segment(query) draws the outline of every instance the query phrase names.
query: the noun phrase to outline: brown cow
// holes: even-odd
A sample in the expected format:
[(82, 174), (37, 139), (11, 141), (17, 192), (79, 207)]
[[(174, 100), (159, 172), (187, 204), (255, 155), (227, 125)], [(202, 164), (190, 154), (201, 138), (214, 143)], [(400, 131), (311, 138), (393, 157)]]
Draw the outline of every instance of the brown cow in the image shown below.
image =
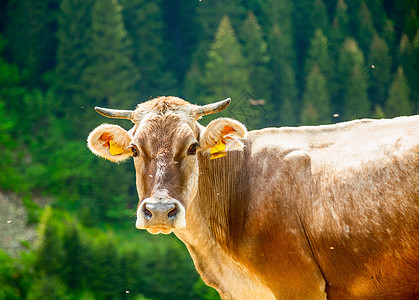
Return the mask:
[(117, 162), (134, 156), (139, 201), (136, 226), (153, 234), (174, 232), (186, 245), (203, 280), (218, 291), (224, 299), (271, 299), (278, 298), (295, 299), (412, 298), (419, 297), (419, 204), (419, 116), (403, 117), (387, 120), (359, 120), (333, 125), (291, 128), (271, 128), (248, 132), (243, 124), (229, 118), (218, 118), (204, 127), (196, 122), (201, 116), (225, 109), (230, 99), (200, 107), (175, 97), (161, 97), (141, 104), (133, 111), (126, 111), (95, 108), (106, 117), (129, 119), (135, 124), (129, 132), (116, 125), (103, 124), (92, 131), (88, 139), (88, 145), (92, 152), (105, 158)]

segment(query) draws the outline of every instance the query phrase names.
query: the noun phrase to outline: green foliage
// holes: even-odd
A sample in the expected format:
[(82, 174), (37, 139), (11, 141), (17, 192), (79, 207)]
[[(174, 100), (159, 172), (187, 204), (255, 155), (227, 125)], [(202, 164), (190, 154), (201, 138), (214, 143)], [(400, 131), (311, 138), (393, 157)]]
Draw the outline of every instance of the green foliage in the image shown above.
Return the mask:
[(232, 0), (227, 2), (220, 0), (215, 0), (210, 2), (201, 1), (197, 7), (197, 13), (196, 18), (201, 28), (200, 40), (204, 42), (208, 46), (209, 41), (213, 39), (214, 35), (216, 35), (217, 27), (225, 16), (227, 16), (234, 26), (238, 25), (240, 19), (243, 19), (245, 16), (245, 11), (241, 3), (241, 0)]
[(397, 71), (396, 75), (390, 87), (389, 92), (389, 96), (385, 105), (385, 112), (388, 117), (393, 117), (403, 115), (408, 115), (412, 112), (411, 104), (409, 98), (410, 90), (402, 67), (399, 67)]
[(344, 119), (349, 120), (368, 117), (370, 113), (370, 103), (368, 98), (367, 89), (367, 81), (365, 77), (365, 73), (363, 71), (359, 66), (355, 65), (352, 70), (352, 72), (346, 82), (343, 96), (344, 100)]
[(195, 285), (194, 288), (198, 295), (199, 295), (200, 299), (207, 300), (216, 300), (220, 299), (220, 297), (216, 290), (212, 288), (210, 288), (204, 283), (202, 279), (199, 279)]
[(340, 114), (344, 113), (346, 121), (355, 118), (368, 117), (369, 101), (367, 93), (368, 82), (364, 56), (361, 50), (353, 38), (346, 39), (340, 54), (337, 69), (338, 82), (340, 86), (340, 90), (336, 97), (341, 101), (335, 101), (335, 108)]
[(386, 42), (388, 46), (390, 51), (390, 55), (393, 57), (395, 57), (396, 50), (397, 46), (395, 42), (396, 41), (394, 25), (393, 22), (387, 19), (383, 30), (382, 37)]
[(39, 271), (42, 274), (60, 274), (63, 270), (63, 260), (65, 254), (62, 241), (62, 233), (54, 222), (56, 222), (51, 207), (46, 207), (41, 217), (40, 222), (36, 253), (35, 269)]
[[(292, 50), (292, 42), (290, 34), (282, 31), (278, 25), (274, 25), (268, 38), (271, 48), (269, 52), (271, 53), (272, 61), (271, 66), (274, 77), (272, 88), (272, 96), (276, 111), (279, 111), (279, 119), (276, 123), (291, 125), (296, 125), (296, 117), (295, 119), (298, 91), (296, 85), (296, 81), (294, 68), (295, 56)], [(278, 119), (278, 115), (276, 115), (274, 119)]]
[(375, 35), (371, 43), (368, 59), (369, 72), (370, 76), (370, 80), (369, 97), (374, 104), (379, 103), (377, 104), (383, 105), (385, 101), (387, 94), (388, 85), (390, 81), (391, 77), (391, 73), (392, 61), (386, 42), (377, 35)]
[(416, 107), (416, 112), (419, 112), (419, 75), (417, 71), (419, 68), (419, 30), (418, 30), (415, 37), (414, 38), (412, 48), (412, 58), (411, 64), (412, 66), (410, 70), (411, 72), (407, 75), (407, 79), (409, 84), (411, 88), (411, 97)]
[(63, 260), (63, 274), (62, 276), (63, 280), (71, 290), (77, 290), (83, 288), (83, 282), (84, 272), (85, 262), (83, 261), (84, 257), (84, 248), (81, 241), (80, 232), (78, 225), (75, 220), (70, 221), (65, 224), (66, 227), (62, 238), (63, 240), (64, 255)]
[(294, 41), (293, 14), (293, 2), (288, 0), (275, 1), (271, 0), (265, 3), (263, 9), (267, 19), (265, 25), (267, 33), (268, 53), (271, 57), (270, 68), (273, 75), (271, 90), (274, 109), (271, 118), (274, 125), (296, 125), (296, 109), (298, 102), (298, 92), (296, 84), (296, 53), (294, 49)]
[(55, 57), (57, 20), (56, 20), (59, 3), (59, 0), (34, 1), (28, 0), (15, 0), (8, 1), (7, 14), (8, 12), (5, 36), (9, 43), (6, 50), (8, 60), (14, 63), (27, 72), (27, 83), (32, 87), (44, 84), (40, 75), (53, 70), (56, 62)]
[(321, 73), (319, 67), (316, 65), (314, 65), (307, 79), (306, 87), (305, 91), (303, 95), (303, 109), (301, 115), (301, 121), (303, 125), (316, 125), (330, 123), (331, 116), (330, 107), (330, 97), (327, 86), (327, 80), (325, 76)]
[(101, 236), (96, 239), (91, 250), (92, 256), (90, 262), (90, 270), (91, 274), (88, 278), (88, 285), (90, 289), (103, 298), (108, 299), (116, 298), (123, 293), (122, 284), (121, 267), (119, 263), (119, 258), (116, 246), (115, 241), (105, 236)]
[[(25, 242), (27, 247), (20, 257), (12, 258), (0, 252), (0, 299), (110, 299), (217, 299), (218, 295), (199, 280), (185, 248), (172, 237), (152, 237), (126, 228), (138, 201), (135, 189), (134, 169), (131, 163), (116, 165), (94, 157), (86, 147), (86, 137), (93, 128), (104, 121), (129, 126), (125, 121), (107, 121), (93, 111), (94, 105), (130, 109), (141, 100), (163, 94), (178, 95), (194, 103), (202, 104), (231, 97), (233, 101), (228, 110), (213, 117), (225, 115), (242, 120), (250, 129), (265, 126), (329, 123), (331, 112), (341, 115), (333, 121), (367, 117), (381, 118), (417, 113), (419, 108), (419, 27), (417, 1), (359, 0), (355, 1), (291, 0), (178, 1), (162, 0), (49, 0), (45, 1), (12, 0), (0, 2), (0, 187), (21, 194), (30, 225), (40, 223), (39, 238), (36, 247)], [(42, 209), (35, 201), (39, 195), (48, 197), (53, 208)], [(118, 235), (108, 228), (117, 228)], [(74, 219), (67, 212), (78, 217)]]
[(49, 299), (62, 299), (64, 300), (69, 299), (68, 295), (67, 288), (63, 282), (56, 276), (41, 276), (40, 278), (36, 278), (32, 283), (30, 290), (29, 289), (27, 300)]
[(16, 281), (20, 275), (18, 270), (16, 270), (16, 261), (1, 250), (0, 251), (0, 299), (2, 300), (11, 299), (9, 300), (21, 299), (22, 295), (17, 282)]
[(386, 117), (384, 111), (381, 106), (377, 104), (374, 109), (374, 111), (372, 117), (376, 119), (381, 119)]
[(214, 42), (212, 43), (208, 52), (208, 59), (205, 65), (204, 81), (208, 102), (212, 102), (215, 100), (224, 99), (226, 94), (232, 98), (239, 99), (242, 93), (250, 89), (249, 82), (249, 72), (246, 65), (246, 61), (244, 60), (242, 48), (237, 39), (234, 31), (231, 26), (229, 18), (226, 15), (221, 21), (216, 34)]
[(313, 5), (312, 11), (310, 15), (311, 17), (311, 25), (312, 23), (314, 28), (319, 29), (323, 32), (327, 34), (329, 33), (329, 29), (330, 27), (325, 3), (321, 0), (314, 0)]
[[(175, 80), (174, 75), (168, 70), (163, 73), (160, 71), (166, 69), (164, 35), (164, 20), (162, 14), (161, 1), (129, 0), (123, 0), (121, 3), (123, 7), (123, 14), (126, 28), (133, 45), (134, 52), (132, 60), (140, 74), (148, 80), (140, 80), (138, 88), (143, 94), (143, 98), (147, 98), (151, 95), (158, 95), (163, 94), (175, 86)], [(137, 100), (138, 96), (133, 98)]]
[(373, 38), (376, 33), (373, 23), (371, 15), (365, 2), (362, 2), (359, 9), (358, 14), (357, 22), (355, 22), (359, 27), (356, 32), (357, 32), (357, 40), (359, 45), (362, 50), (366, 53), (370, 47), (370, 44)]
[(122, 16), (121, 7), (116, 0), (101, 0), (94, 3), (91, 13), (91, 28), (88, 34), (88, 39), (86, 47), (87, 59), (87, 65), (83, 72), (82, 78), (85, 94), (91, 98), (94, 103), (101, 103), (108, 106), (115, 107), (133, 107), (138, 96), (138, 92), (137, 85), (140, 78), (140, 72), (134, 68), (132, 61), (133, 51), (132, 42), (129, 37), (125, 28)]
[(336, 96), (338, 89), (336, 82), (334, 80), (336, 75), (335, 72), (335, 63), (330, 54), (329, 47), (328, 39), (323, 33), (321, 29), (317, 29), (314, 34), (313, 38), (312, 38), (305, 65), (306, 80), (309, 73), (312, 69), (314, 65), (318, 66), (320, 72), (326, 77), (327, 81), (327, 86), (329, 90), (329, 94), (332, 96)]
[(264, 39), (262, 29), (253, 13), (249, 13), (245, 21), (244, 22), (240, 32), (240, 39), (243, 45), (243, 53), (247, 60), (247, 69), (249, 73), (249, 77), (251, 93), (258, 99), (263, 99), (267, 100), (271, 98), (270, 89), (272, 78), (271, 73), (267, 66), (270, 58), (267, 52), (267, 44)]
[(347, 35), (351, 32), (349, 26), (348, 8), (344, 0), (338, 0), (333, 20), (331, 25), (330, 34), (330, 39), (331, 49), (334, 56), (336, 56)]
[(24, 206), (27, 212), (28, 218), (27, 223), (31, 225), (34, 224), (36, 224), (39, 220), (41, 214), (41, 210), (40, 206), (33, 201), (30, 196), (24, 196), (22, 200)]
[(74, 105), (79, 107), (84, 104), (76, 101), (80, 101), (82, 97), (77, 97), (81, 92), (83, 86), (80, 80), (87, 62), (86, 58), (87, 50), (88, 32), (85, 28), (90, 28), (91, 24), (90, 12), (93, 0), (86, 1), (84, 0), (61, 0), (60, 11), (58, 18), (59, 25), (57, 35), (58, 40), (57, 51), (56, 79), (55, 84), (61, 96), (71, 99), (68, 103), (64, 101), (60, 104), (65, 105), (65, 109), (71, 112), (75, 112)]

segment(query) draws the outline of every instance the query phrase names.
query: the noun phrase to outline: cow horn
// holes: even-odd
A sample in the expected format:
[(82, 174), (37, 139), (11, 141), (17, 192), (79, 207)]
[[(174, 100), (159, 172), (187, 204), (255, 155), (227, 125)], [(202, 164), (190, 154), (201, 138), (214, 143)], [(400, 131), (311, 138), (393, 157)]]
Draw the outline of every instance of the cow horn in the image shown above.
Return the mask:
[(132, 120), (132, 116), (133, 112), (132, 110), (122, 110), (103, 108), (99, 107), (95, 107), (95, 110), (100, 114), (106, 117), (119, 119), (123, 119)]
[(219, 112), (227, 108), (231, 101), (230, 97), (229, 99), (228, 97), (227, 99), (213, 103), (202, 106), (198, 106), (195, 111), (198, 118), (202, 117), (202, 116)]

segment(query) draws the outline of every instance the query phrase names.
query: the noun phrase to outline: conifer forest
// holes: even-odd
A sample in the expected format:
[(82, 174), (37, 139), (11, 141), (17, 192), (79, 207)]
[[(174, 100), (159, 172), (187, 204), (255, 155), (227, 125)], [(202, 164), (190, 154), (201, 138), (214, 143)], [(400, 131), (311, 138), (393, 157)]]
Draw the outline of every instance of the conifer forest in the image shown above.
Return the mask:
[[(86, 147), (86, 139), (90, 131), (101, 123), (112, 122), (93, 111), (95, 106), (132, 110), (139, 103), (158, 96), (177, 96), (197, 105), (232, 98), (229, 109), (213, 117), (228, 116), (244, 123), (249, 130), (267, 127), (329, 124), (360, 118), (388, 118), (419, 113), (419, 0), (84, 0), (0, 0), (0, 299), (184, 299), (219, 299), (218, 294), (202, 282), (185, 247), (174, 235), (154, 236), (135, 228), (135, 213), (138, 200), (135, 184), (135, 172), (132, 162), (114, 164), (94, 156)], [(129, 121), (113, 121), (125, 128), (130, 126)], [(212, 117), (202, 119), (204, 126)]]

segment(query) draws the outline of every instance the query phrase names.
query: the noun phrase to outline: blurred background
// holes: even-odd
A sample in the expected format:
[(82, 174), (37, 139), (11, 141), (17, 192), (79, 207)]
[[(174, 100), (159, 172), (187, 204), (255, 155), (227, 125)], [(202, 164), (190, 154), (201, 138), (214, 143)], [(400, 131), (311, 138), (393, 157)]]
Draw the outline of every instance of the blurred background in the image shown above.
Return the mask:
[(218, 294), (200, 281), (185, 246), (173, 236), (153, 236), (135, 229), (136, 192), (134, 170), (131, 162), (116, 165), (94, 156), (86, 147), (86, 139), (91, 129), (104, 122), (115, 122), (128, 129), (130, 122), (109, 120), (94, 112), (93, 106), (132, 109), (139, 103), (161, 95), (176, 95), (195, 104), (204, 104), (232, 97), (232, 105), (220, 115), (236, 118), (252, 129), (265, 127), (327, 124), (359, 118), (381, 118), (417, 114), (419, 109), (419, 0), (413, 0), (160, 0), (0, 0), (0, 299), (218, 299)]

